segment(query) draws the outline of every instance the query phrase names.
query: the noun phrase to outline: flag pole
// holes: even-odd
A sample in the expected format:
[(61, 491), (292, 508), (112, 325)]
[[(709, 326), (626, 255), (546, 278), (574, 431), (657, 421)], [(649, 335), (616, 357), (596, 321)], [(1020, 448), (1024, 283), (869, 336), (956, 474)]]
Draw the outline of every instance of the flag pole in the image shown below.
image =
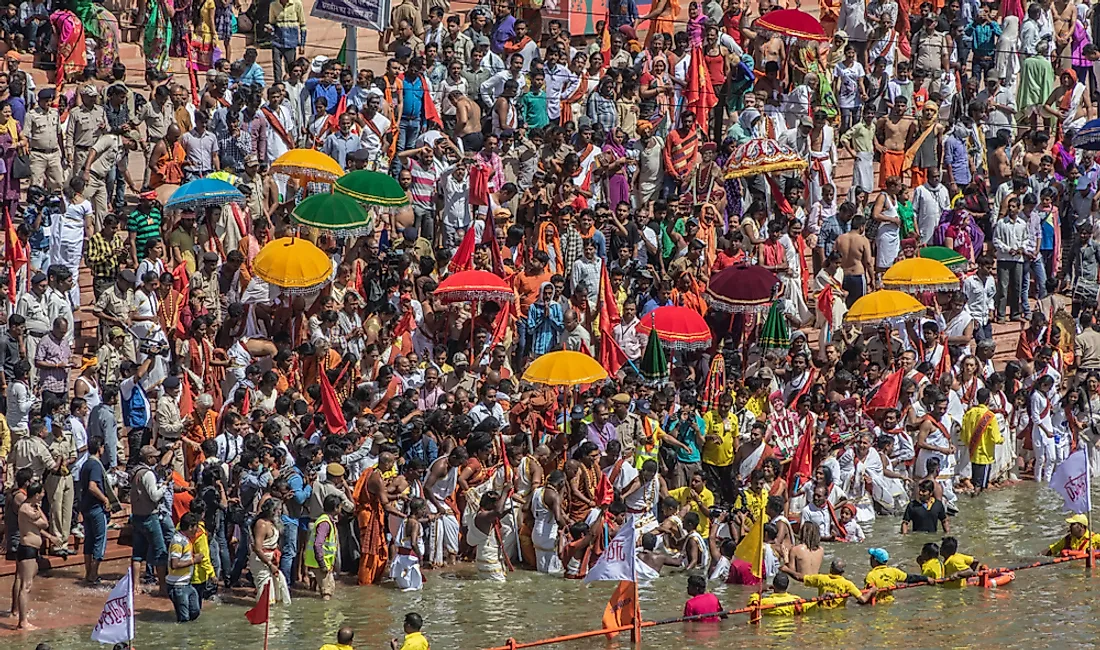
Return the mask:
[[(760, 544), (758, 565), (760, 573), (757, 593), (758, 595), (756, 606), (750, 615), (749, 623), (753, 625), (758, 625), (761, 623), (762, 609), (762, 602), (766, 577), (766, 573), (764, 565), (764, 548), (763, 536), (761, 536), (761, 544)], [(757, 515), (763, 517), (764, 512)]]
[(131, 563), (128, 569), (129, 583), (129, 602), (130, 611), (129, 634), (128, 648), (132, 648), (133, 641), (136, 635), (136, 608), (134, 584), (133, 564)]
[[(634, 561), (632, 565), (633, 593), (633, 600), (634, 614), (632, 622), (631, 640), (635, 647), (641, 649), (641, 627), (642, 617), (640, 607), (640, 600), (638, 590), (638, 582), (636, 569), (638, 560), (636, 547), (627, 551), (635, 554)], [(625, 525), (632, 526), (633, 522), (628, 520)]]
[[(1085, 460), (1086, 500), (1087, 508), (1086, 515), (1087, 519), (1085, 568), (1090, 570), (1094, 568), (1095, 564), (1094, 552), (1092, 546), (1092, 536), (1093, 532), (1091, 520), (1091, 508), (1092, 504), (1091, 495), (1091, 470), (1089, 457), (1090, 455), (1090, 443), (1086, 440), (1082, 448), (1084, 452)], [(1091, 395), (1088, 394), (1088, 388), (1086, 383), (1085, 390), (1085, 395), (1087, 407), (1089, 411), (1089, 427), (1091, 432), (1095, 433), (1093, 416), (1091, 405)], [(1078, 440), (1081, 441), (1081, 437), (1078, 433)]]
[(268, 602), (268, 611), (267, 616), (265, 622), (265, 630), (263, 650), (268, 650), (269, 631), (270, 617), (270, 599)]

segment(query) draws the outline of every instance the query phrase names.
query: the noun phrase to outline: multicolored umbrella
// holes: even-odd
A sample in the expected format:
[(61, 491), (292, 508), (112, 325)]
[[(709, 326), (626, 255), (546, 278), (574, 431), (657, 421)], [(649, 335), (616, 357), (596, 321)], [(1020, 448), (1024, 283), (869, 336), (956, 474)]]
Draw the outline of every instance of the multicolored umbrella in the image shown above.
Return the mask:
[(298, 223), (324, 230), (332, 231), (342, 236), (356, 236), (373, 234), (373, 217), (355, 200), (345, 195), (332, 193), (313, 194), (297, 204), (292, 212), (293, 219)]
[(282, 289), (286, 294), (307, 294), (315, 292), (331, 279), (333, 272), (332, 261), (325, 252), (307, 240), (294, 237), (283, 237), (270, 242), (263, 247), (253, 260), (252, 267), (255, 274), (263, 280)]
[(662, 341), (659, 336), (656, 329), (651, 329), (645, 351), (640, 363), (639, 372), (650, 384), (662, 384), (669, 376), (668, 360)]
[(768, 12), (755, 21), (754, 28), (807, 41), (825, 42), (829, 40), (820, 22), (810, 14), (796, 9), (787, 9)]
[(704, 349), (710, 346), (712, 338), (710, 328), (698, 312), (688, 307), (671, 305), (657, 308), (642, 317), (636, 331), (645, 334), (653, 330), (657, 331), (659, 338), (672, 349), (688, 351)]
[(210, 178), (202, 178), (182, 185), (174, 192), (164, 207), (168, 210), (174, 210), (191, 209), (196, 210), (210, 206), (215, 206), (227, 203), (244, 203), (244, 195), (232, 185), (224, 181)]
[(344, 171), (336, 160), (319, 151), (311, 149), (293, 149), (280, 156), (271, 163), (270, 171), (313, 182), (331, 183), (344, 175)]
[(944, 246), (926, 246), (918, 250), (918, 257), (926, 259), (937, 260), (954, 272), (965, 270), (969, 263), (966, 258), (952, 249)]
[(785, 350), (790, 347), (790, 329), (779, 302), (772, 302), (760, 333), (759, 342), (763, 350), (774, 349)]
[(545, 354), (535, 359), (523, 374), (522, 379), (529, 382), (557, 386), (571, 386), (595, 383), (608, 378), (608, 372), (592, 357), (580, 352), (563, 350)]
[(469, 270), (453, 274), (442, 281), (432, 293), (443, 302), (448, 303), (472, 301), (512, 301), (516, 298), (514, 289), (500, 277), (491, 272), (479, 270)]
[(856, 323), (875, 323), (897, 319), (909, 315), (923, 312), (926, 307), (909, 294), (895, 290), (882, 289), (866, 295), (856, 300), (845, 316), (846, 321)]
[(1095, 119), (1085, 123), (1075, 134), (1072, 141), (1073, 146), (1080, 149), (1096, 151), (1100, 149), (1100, 119)]
[(887, 288), (911, 293), (926, 291), (947, 291), (960, 289), (960, 282), (957, 276), (944, 264), (936, 260), (917, 257), (897, 261), (883, 274), (882, 285)]
[(711, 308), (719, 311), (731, 313), (764, 313), (772, 302), (775, 289), (779, 281), (775, 274), (759, 265), (738, 264), (721, 271), (711, 277), (705, 296)]
[(808, 165), (807, 160), (789, 147), (773, 139), (759, 138), (749, 141), (735, 148), (724, 169), (725, 178), (729, 180), (754, 175), (773, 172), (805, 169)]
[(358, 170), (346, 174), (337, 180), (334, 188), (335, 192), (349, 196), (367, 206), (375, 206), (382, 209), (396, 210), (410, 203), (408, 197), (395, 178), (384, 173), (366, 170)]

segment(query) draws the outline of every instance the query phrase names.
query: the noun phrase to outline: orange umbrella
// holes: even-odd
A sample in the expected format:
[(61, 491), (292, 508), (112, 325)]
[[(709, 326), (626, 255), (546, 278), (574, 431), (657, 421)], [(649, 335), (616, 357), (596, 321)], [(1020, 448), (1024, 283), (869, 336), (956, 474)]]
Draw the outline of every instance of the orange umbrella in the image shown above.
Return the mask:
[(713, 338), (709, 327), (699, 312), (687, 307), (669, 305), (657, 308), (641, 317), (637, 329), (640, 334), (647, 334), (655, 328), (661, 341), (674, 350), (697, 350), (709, 347)]

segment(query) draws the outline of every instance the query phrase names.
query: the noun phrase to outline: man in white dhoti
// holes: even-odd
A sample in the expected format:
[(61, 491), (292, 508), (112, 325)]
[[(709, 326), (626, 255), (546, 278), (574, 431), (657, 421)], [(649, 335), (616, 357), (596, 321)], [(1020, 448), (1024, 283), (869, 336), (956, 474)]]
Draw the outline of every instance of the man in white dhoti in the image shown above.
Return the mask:
[(806, 172), (808, 178), (807, 187), (807, 205), (813, 205), (821, 200), (822, 188), (833, 183), (833, 171), (837, 158), (837, 153), (833, 127), (828, 124), (827, 115), (823, 109), (817, 109), (813, 116), (813, 125), (808, 137), (809, 145), (809, 166)]
[(453, 501), (458, 484), (458, 474), (460, 469), (468, 459), (468, 454), (464, 447), (457, 447), (448, 456), (438, 458), (431, 466), (424, 485), (424, 492), (429, 504), (431, 514), (440, 516), (430, 525), (430, 545), (428, 549), (428, 557), (431, 567), (437, 567), (454, 563), (458, 551), (459, 533), (459, 523)]
[(658, 463), (651, 459), (645, 461), (637, 476), (620, 492), (628, 513), (639, 536), (649, 532), (657, 528), (656, 507), (658, 500), (663, 496), (667, 496), (668, 492), (664, 480), (658, 473)]
[(530, 509), (534, 520), (531, 537), (535, 550), (537, 571), (541, 573), (557, 574), (564, 570), (558, 553), (560, 530), (569, 524), (562, 511), (561, 490), (565, 487), (566, 479), (564, 472), (555, 469), (548, 477), (546, 486), (537, 489), (531, 494)]

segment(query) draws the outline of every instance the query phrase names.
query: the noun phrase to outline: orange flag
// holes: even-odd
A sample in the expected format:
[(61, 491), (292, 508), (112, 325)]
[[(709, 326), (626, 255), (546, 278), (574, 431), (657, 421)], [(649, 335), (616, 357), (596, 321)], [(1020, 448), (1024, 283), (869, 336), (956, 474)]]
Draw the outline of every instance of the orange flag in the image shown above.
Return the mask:
[[(613, 629), (634, 624), (638, 613), (639, 604), (637, 596), (637, 583), (630, 581), (620, 581), (613, 592), (605, 609), (602, 619), (602, 628), (607, 629)], [(619, 632), (612, 632), (607, 634), (608, 638), (614, 638)]]
[(325, 418), (327, 427), (331, 433), (342, 433), (346, 431), (347, 425), (339, 400), (331, 383), (327, 376), (326, 372), (322, 370), (319, 374), (320, 391), (321, 399), (321, 411)]

